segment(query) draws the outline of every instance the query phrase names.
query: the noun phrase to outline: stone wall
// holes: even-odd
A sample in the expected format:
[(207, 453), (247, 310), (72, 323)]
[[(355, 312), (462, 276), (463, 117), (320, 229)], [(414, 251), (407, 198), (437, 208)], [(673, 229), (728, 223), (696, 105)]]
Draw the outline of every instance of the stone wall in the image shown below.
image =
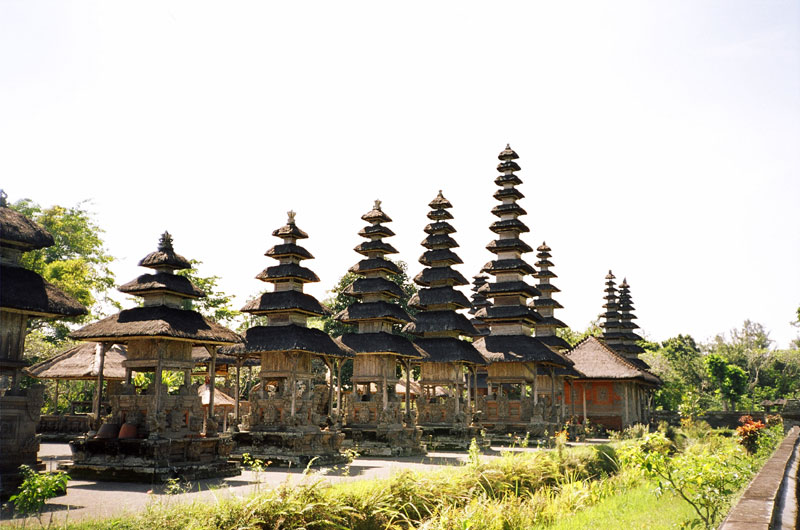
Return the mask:
[[(750, 412), (744, 411), (709, 411), (699, 418), (707, 423), (714, 428), (736, 428), (740, 426), (739, 419), (745, 415), (750, 415), (754, 420), (764, 422), (767, 415), (780, 413), (769, 413), (761, 411)], [(657, 423), (662, 421), (666, 421), (671, 424), (676, 426), (680, 425), (680, 415), (674, 411), (653, 411), (653, 422)]]

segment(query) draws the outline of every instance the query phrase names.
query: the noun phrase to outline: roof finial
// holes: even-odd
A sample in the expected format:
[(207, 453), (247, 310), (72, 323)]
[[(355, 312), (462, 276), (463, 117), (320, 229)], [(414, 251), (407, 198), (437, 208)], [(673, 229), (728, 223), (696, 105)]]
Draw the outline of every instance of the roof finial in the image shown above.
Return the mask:
[(174, 251), (172, 244), (173, 240), (172, 236), (171, 236), (167, 230), (161, 236), (159, 240), (158, 250), (160, 251), (167, 252)]
[(291, 210), (287, 212), (288, 217), (288, 221), (286, 221), (290, 224), (294, 224), (295, 222), (296, 211)]
[(1, 189), (0, 190), (0, 207), (6, 207), (8, 206), (7, 201), (7, 195), (5, 191)]
[(381, 210), (381, 205), (382, 201), (378, 199), (376, 199), (374, 203), (373, 209), (377, 210)]
[(506, 148), (508, 150), (512, 149), (510, 147), (510, 143), (507, 143)]

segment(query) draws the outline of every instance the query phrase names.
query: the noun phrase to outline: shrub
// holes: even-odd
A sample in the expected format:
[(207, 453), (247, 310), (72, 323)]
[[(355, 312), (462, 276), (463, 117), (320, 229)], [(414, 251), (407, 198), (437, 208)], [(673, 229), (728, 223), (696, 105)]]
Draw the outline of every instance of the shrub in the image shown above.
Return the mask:
[(70, 476), (62, 472), (52, 473), (38, 473), (26, 465), (21, 465), (19, 469), (24, 478), (17, 494), (10, 497), (10, 501), (14, 504), (15, 511), (21, 514), (39, 514), (46, 501), (49, 499), (65, 493)]
[(752, 417), (748, 415), (746, 416), (742, 416), (739, 421), (742, 424), (736, 430), (741, 445), (751, 454), (753, 454), (757, 452), (759, 448), (759, 439), (766, 426), (760, 421), (754, 421)]

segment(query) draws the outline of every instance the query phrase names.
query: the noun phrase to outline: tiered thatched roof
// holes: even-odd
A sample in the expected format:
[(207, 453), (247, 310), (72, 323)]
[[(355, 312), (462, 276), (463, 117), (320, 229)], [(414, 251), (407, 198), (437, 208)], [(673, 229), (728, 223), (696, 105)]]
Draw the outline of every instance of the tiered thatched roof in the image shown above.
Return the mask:
[(605, 341), (590, 335), (573, 348), (567, 355), (574, 363), (574, 367), (582, 373), (584, 378), (604, 380), (636, 380), (642, 383), (657, 386), (661, 384), (661, 380), (655, 375), (615, 351), (607, 345)]
[(561, 291), (549, 281), (558, 276), (549, 269), (554, 265), (551, 261), (551, 248), (544, 242), (537, 249), (537, 271), (534, 275), (539, 281), (536, 287), (541, 294), (530, 305), (541, 315), (542, 320), (535, 325), (535, 336), (548, 346), (562, 353), (570, 350), (570, 345), (563, 339), (556, 335), (556, 329), (568, 327), (564, 323), (554, 317), (554, 310), (564, 307), (552, 297), (552, 293)]

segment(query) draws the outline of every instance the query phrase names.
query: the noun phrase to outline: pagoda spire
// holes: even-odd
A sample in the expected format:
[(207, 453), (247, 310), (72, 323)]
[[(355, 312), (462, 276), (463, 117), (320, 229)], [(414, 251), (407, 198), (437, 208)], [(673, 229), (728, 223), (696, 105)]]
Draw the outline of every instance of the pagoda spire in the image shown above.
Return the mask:
[(556, 329), (568, 327), (564, 323), (554, 317), (554, 311), (564, 307), (552, 297), (552, 293), (561, 291), (556, 286), (550, 283), (551, 279), (558, 276), (549, 269), (554, 266), (551, 260), (551, 248), (544, 242), (537, 249), (537, 261), (536, 266), (538, 270), (533, 276), (539, 280), (536, 286), (541, 293), (539, 297), (535, 299), (531, 305), (541, 315), (542, 320), (535, 325), (535, 336), (541, 341), (556, 351), (565, 352), (570, 349), (569, 343), (556, 335)]
[(631, 312), (634, 308), (630, 292), (630, 287), (625, 278), (623, 281), (620, 285), (618, 301), (619, 318), (620, 322), (619, 326), (622, 334), (622, 343), (617, 347), (617, 351), (628, 357), (635, 357), (644, 352), (643, 348), (636, 343), (641, 340), (643, 338), (632, 330), (640, 328), (637, 324), (633, 322), (637, 317)]
[(471, 307), (468, 312), (474, 317), (470, 321), (476, 329), (482, 335), (487, 335), (489, 332), (489, 326), (482, 320), (474, 316), (479, 310), (483, 308), (491, 306), (492, 304), (479, 289), (488, 282), (488, 276), (484, 274), (479, 274), (474, 276), (473, 275), (472, 289), (471, 287), (472, 294), (470, 298), (471, 302)]
[(600, 315), (602, 320), (599, 327), (603, 328), (602, 336), (608, 346), (616, 350), (622, 343), (622, 336), (620, 324), (620, 319), (618, 298), (614, 273), (610, 269), (605, 278), (605, 294), (603, 308), (606, 310)]

